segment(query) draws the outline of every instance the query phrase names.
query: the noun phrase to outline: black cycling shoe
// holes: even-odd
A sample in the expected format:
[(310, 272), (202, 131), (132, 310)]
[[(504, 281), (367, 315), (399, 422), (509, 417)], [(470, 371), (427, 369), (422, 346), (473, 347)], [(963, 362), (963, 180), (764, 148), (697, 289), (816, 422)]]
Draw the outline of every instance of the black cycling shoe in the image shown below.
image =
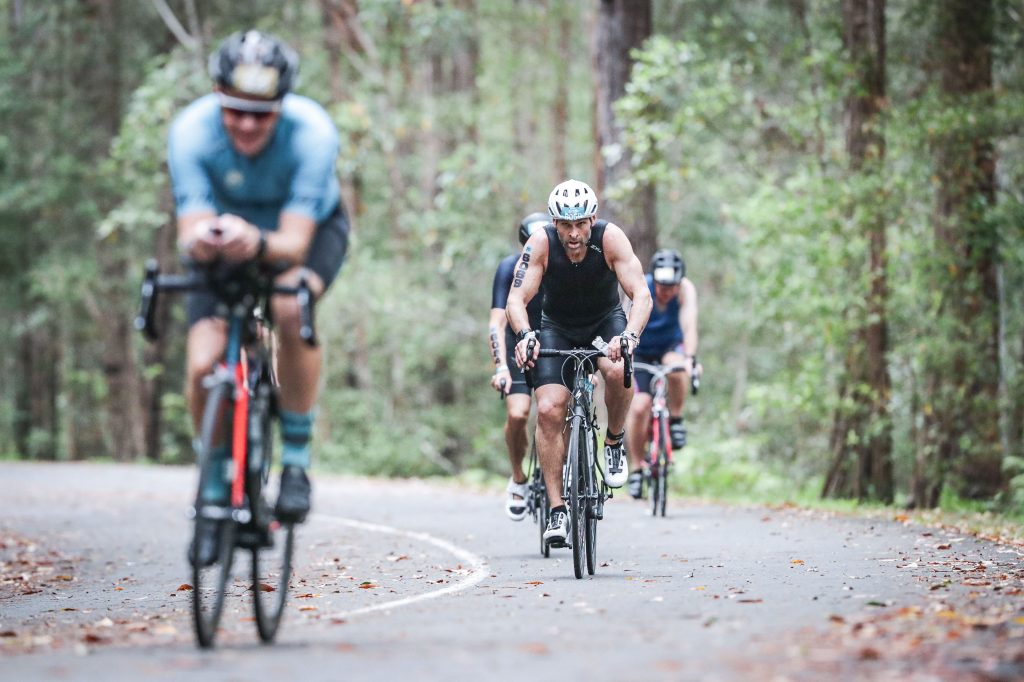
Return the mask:
[(282, 522), (300, 523), (304, 521), (310, 509), (311, 486), (305, 471), (299, 467), (293, 465), (284, 467), (281, 477), (280, 490), (275, 510), (276, 517)]
[(670, 423), (669, 428), (670, 440), (673, 450), (677, 450), (683, 448), (687, 442), (687, 431), (682, 421)]
[(190, 564), (202, 568), (212, 566), (218, 559), (220, 548), (220, 522), (214, 519), (198, 518), (195, 525), (195, 535), (189, 549), (188, 556)]

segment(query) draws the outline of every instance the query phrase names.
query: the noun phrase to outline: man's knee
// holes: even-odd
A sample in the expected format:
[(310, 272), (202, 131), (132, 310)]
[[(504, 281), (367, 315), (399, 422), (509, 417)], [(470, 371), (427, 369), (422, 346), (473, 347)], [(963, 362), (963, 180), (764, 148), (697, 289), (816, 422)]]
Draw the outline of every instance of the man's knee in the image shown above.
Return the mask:
[(564, 400), (560, 400), (553, 398), (544, 398), (538, 397), (537, 406), (538, 421), (542, 428), (554, 426), (560, 429), (561, 422), (564, 421), (566, 410), (566, 405)]
[(642, 393), (637, 393), (633, 398), (630, 407), (629, 413), (632, 418), (646, 418), (649, 414), (652, 402), (651, 398), (648, 394)]
[(529, 410), (523, 410), (519, 408), (510, 406), (507, 412), (507, 422), (510, 428), (517, 429), (525, 428), (529, 414)]

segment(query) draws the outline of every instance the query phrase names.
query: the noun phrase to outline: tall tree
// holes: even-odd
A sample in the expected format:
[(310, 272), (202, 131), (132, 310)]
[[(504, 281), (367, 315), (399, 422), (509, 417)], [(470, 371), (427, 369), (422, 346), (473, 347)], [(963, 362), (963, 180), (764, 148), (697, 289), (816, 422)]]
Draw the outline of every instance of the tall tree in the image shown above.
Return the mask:
[(998, 400), (999, 355), (998, 344), (997, 223), (985, 216), (995, 199), (995, 149), (983, 115), (992, 108), (992, 63), (994, 17), (992, 0), (950, 0), (937, 4), (936, 45), (939, 51), (940, 91), (946, 110), (952, 114), (936, 139), (934, 172), (939, 183), (933, 219), (936, 260), (932, 269), (933, 284), (942, 297), (938, 313), (939, 345), (931, 351), (924, 420), (925, 447), (918, 460), (914, 483), (914, 503), (920, 506), (936, 506), (949, 473), (958, 494), (974, 498), (991, 497), (1002, 488)]
[(845, 143), (850, 172), (849, 185), (853, 189), (852, 228), (867, 237), (867, 290), (852, 312), (854, 326), (845, 355), (845, 372), (840, 384), (839, 406), (835, 415), (831, 442), (833, 459), (823, 492), (827, 496), (847, 496), (891, 502), (893, 498), (893, 471), (891, 424), (888, 407), (891, 394), (891, 383), (886, 357), (888, 349), (887, 302), (888, 297), (885, 206), (882, 167), (886, 147), (880, 119), (886, 94), (885, 19), (886, 0), (842, 0), (844, 48), (852, 74), (844, 102)]
[[(652, 32), (652, 9), (650, 0), (599, 0), (599, 8), (593, 43), (593, 57), (595, 68), (595, 138), (597, 143), (595, 163), (595, 189), (603, 203), (602, 216), (623, 227), (642, 263), (647, 263), (657, 247), (656, 190), (654, 184), (629, 182), (629, 187), (617, 187), (631, 178), (631, 155), (623, 138), (623, 124), (615, 116), (614, 103), (625, 94), (634, 60), (630, 51), (640, 47)], [(610, 198), (608, 190), (612, 190), (615, 198)]]

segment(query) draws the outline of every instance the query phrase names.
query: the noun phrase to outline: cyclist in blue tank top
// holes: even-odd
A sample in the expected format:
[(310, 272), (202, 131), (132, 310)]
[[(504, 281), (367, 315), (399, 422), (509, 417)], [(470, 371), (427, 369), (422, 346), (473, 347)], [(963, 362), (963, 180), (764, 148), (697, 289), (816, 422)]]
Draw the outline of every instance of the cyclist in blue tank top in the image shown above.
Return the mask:
[[(521, 521), (526, 515), (527, 479), (522, 467), (528, 441), (527, 425), (531, 404), (531, 392), (527, 385), (521, 368), (516, 365), (514, 355), (515, 338), (507, 323), (506, 306), (520, 254), (514, 253), (501, 260), (494, 276), (489, 324), (489, 346), (495, 369), (491, 379), (492, 388), (505, 394), (506, 419), (504, 433), (511, 469), (511, 476), (506, 488), (505, 512), (512, 521)], [(534, 213), (525, 217), (518, 226), (519, 244), (524, 245), (531, 235), (551, 223), (546, 213)], [(530, 303), (527, 310), (531, 325), (540, 327), (542, 295), (537, 295)]]
[[(609, 343), (608, 356), (600, 358), (597, 363), (604, 380), (608, 427), (604, 450), (604, 475), (607, 486), (619, 489), (629, 477), (623, 430), (633, 391), (624, 387), (621, 339), (627, 340), (628, 352), (632, 354), (653, 305), (643, 277), (643, 270), (625, 233), (616, 225), (596, 218), (598, 203), (594, 191), (585, 183), (571, 179), (556, 186), (549, 196), (548, 209), (555, 225), (533, 235), (524, 246), (506, 310), (510, 324), (517, 333), (516, 364), (532, 368), (538, 409), (538, 422), (535, 440), (551, 507), (551, 518), (543, 536), (546, 541), (565, 541), (570, 521), (562, 497), (562, 468), (565, 455), (564, 422), (570, 395), (561, 375), (561, 358), (538, 358), (540, 347), (565, 349), (589, 345), (598, 334)], [(527, 305), (543, 286), (542, 320), (538, 337), (527, 316)], [(627, 318), (619, 302), (619, 286), (633, 302)], [(526, 355), (529, 339), (538, 339), (532, 358)]]
[[(276, 283), (294, 286), (303, 276), (319, 297), (339, 272), (347, 249), (348, 223), (341, 201), (335, 167), (339, 144), (337, 130), (323, 108), (311, 100), (290, 94), (298, 70), (298, 57), (292, 49), (274, 37), (256, 30), (230, 35), (210, 57), (209, 68), (215, 91), (193, 102), (173, 121), (168, 140), (168, 161), (176, 206), (179, 249), (185, 257), (198, 264), (262, 261), (278, 273)], [(303, 521), (310, 508), (310, 485), (306, 472), (310, 458), (310, 442), (321, 362), (320, 349), (307, 346), (299, 337), (299, 306), (294, 297), (275, 297), (270, 304), (276, 327), (283, 470), (276, 512), (281, 520)], [(227, 336), (225, 321), (217, 317), (216, 302), (208, 293), (188, 297), (187, 395), (194, 424), (198, 427), (207, 395), (201, 381), (224, 353)], [(212, 525), (199, 529), (189, 559), (205, 565), (216, 557), (217, 529)], [(213, 479), (200, 494), (205, 502), (220, 503), (227, 497), (226, 481)], [(213, 457), (227, 459), (227, 446), (214, 450)]]
[[(672, 448), (677, 449), (685, 446), (686, 436), (682, 415), (691, 375), (699, 370), (696, 360), (698, 344), (698, 305), (696, 289), (686, 275), (685, 263), (678, 252), (665, 249), (655, 253), (646, 276), (647, 285), (654, 300), (654, 307), (636, 350), (636, 360), (647, 364), (684, 365), (689, 368), (685, 373), (675, 373), (668, 376), (667, 404), (670, 416), (669, 425)], [(652, 398), (650, 392), (651, 374), (638, 368), (634, 374), (636, 393), (630, 407), (628, 422), (630, 464), (629, 491), (634, 498), (640, 498), (642, 490), (643, 451), (651, 416)]]

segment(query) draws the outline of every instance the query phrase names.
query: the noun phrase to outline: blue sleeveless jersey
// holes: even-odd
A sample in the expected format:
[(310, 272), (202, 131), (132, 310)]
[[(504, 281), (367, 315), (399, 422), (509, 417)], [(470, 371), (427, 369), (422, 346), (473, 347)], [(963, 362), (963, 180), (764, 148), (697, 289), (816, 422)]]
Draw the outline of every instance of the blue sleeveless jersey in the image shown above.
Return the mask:
[[(683, 332), (679, 323), (679, 313), (680, 307), (678, 298), (673, 298), (663, 310), (659, 310), (656, 303), (653, 308), (647, 325), (642, 334), (635, 354), (645, 356), (660, 356), (678, 346), (683, 340)], [(652, 275), (648, 274), (646, 280), (653, 301), (655, 286)]]
[(276, 230), (281, 212), (291, 212), (307, 216), (319, 224), (331, 215), (339, 204), (340, 194), (335, 166), (339, 145), (338, 132), (326, 111), (313, 100), (293, 94), (285, 95), (276, 129), (266, 147), (253, 158), (236, 152), (223, 126), (219, 102), (215, 94), (209, 94), (195, 101), (180, 113), (172, 124), (168, 141), (168, 164), (171, 175), (178, 216), (203, 211), (235, 214), (264, 229)]

